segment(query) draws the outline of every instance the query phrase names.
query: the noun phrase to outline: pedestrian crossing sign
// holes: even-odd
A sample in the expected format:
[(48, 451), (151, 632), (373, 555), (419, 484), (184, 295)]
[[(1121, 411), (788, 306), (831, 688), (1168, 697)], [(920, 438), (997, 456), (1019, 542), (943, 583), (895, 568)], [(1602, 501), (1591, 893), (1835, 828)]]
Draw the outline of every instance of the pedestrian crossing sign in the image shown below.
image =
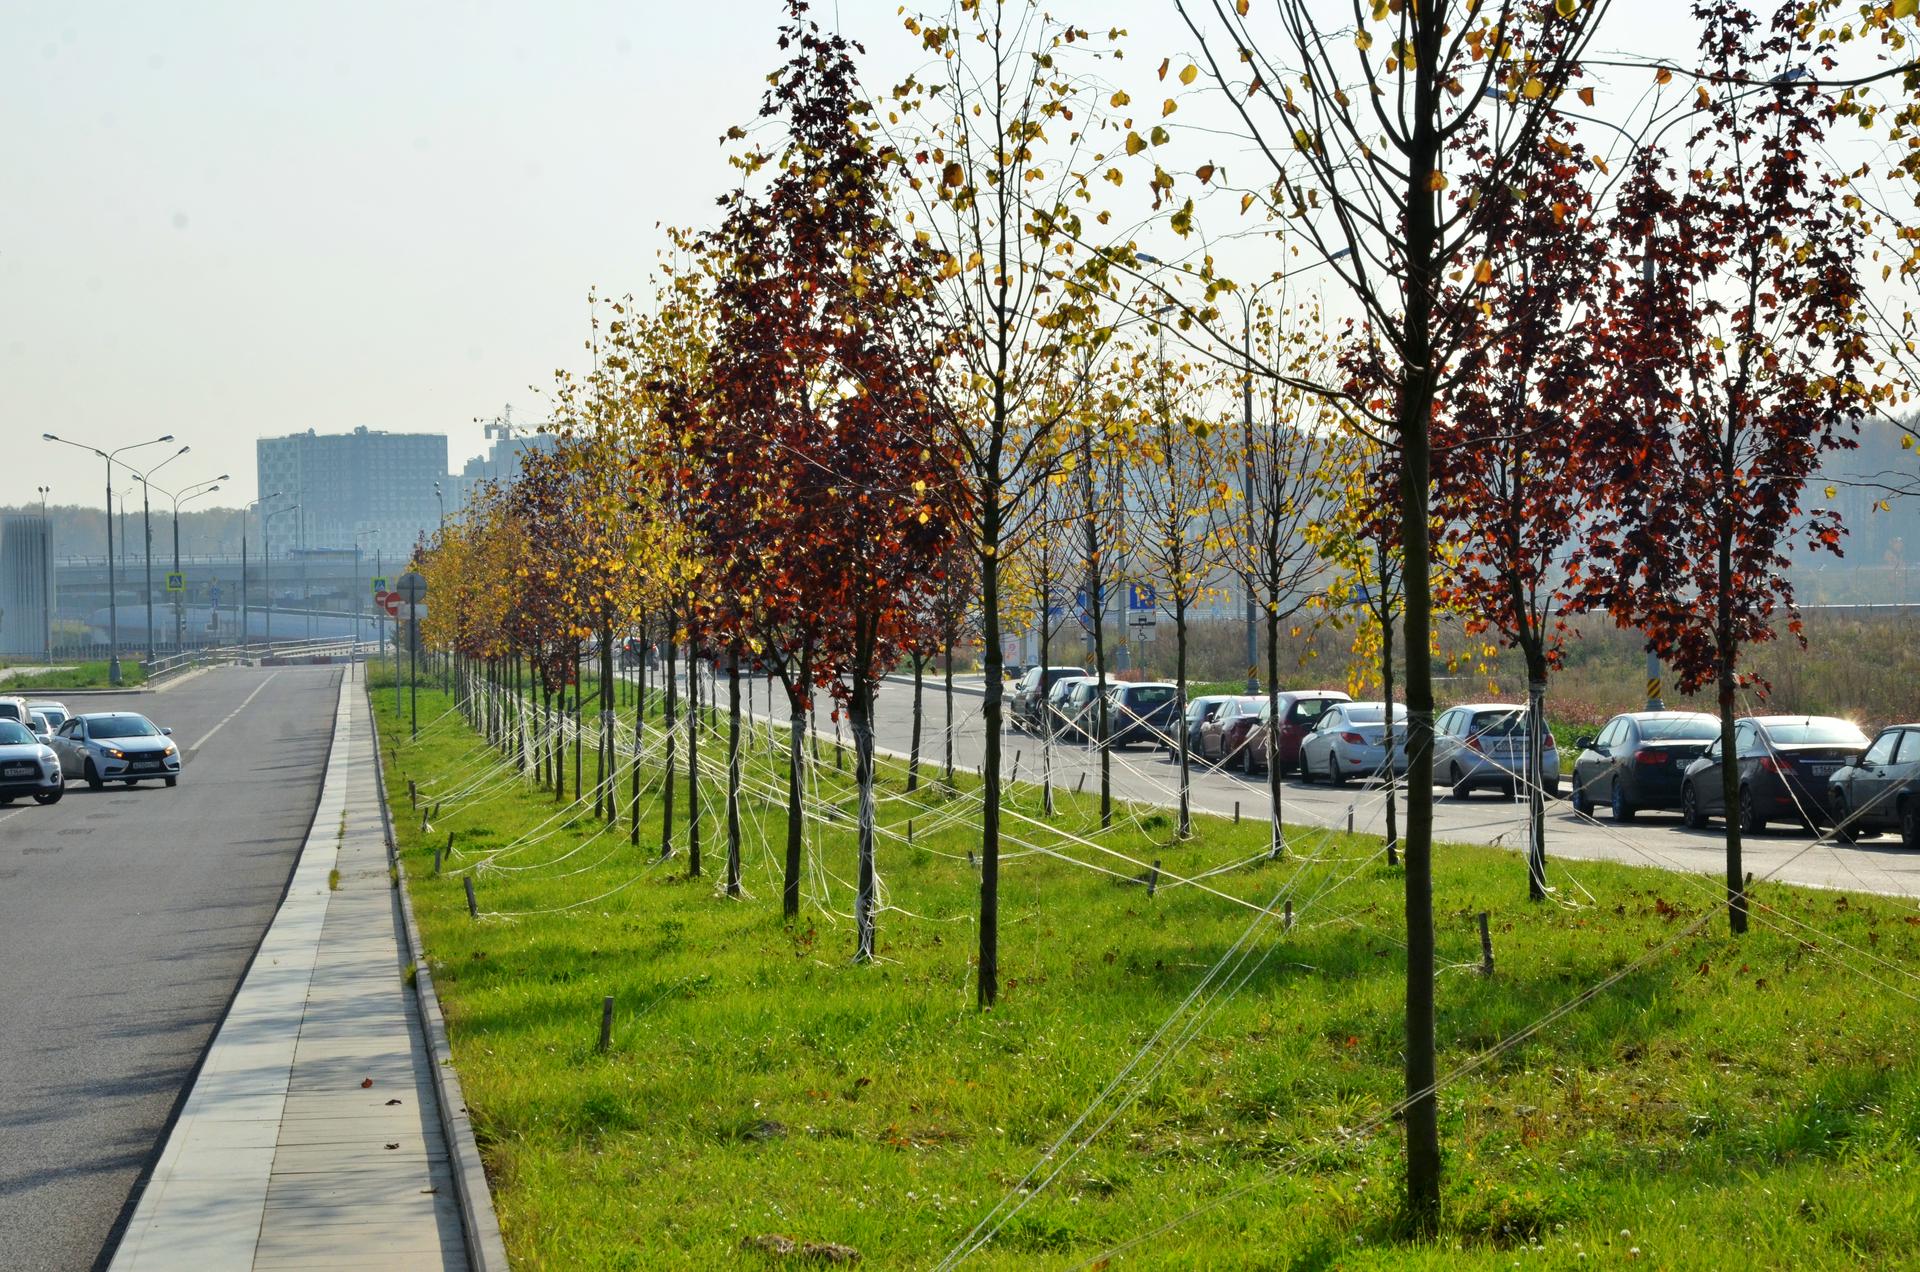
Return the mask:
[(166, 590), (170, 593), (179, 593), (184, 592), (184, 577), (183, 572), (168, 572), (166, 579)]

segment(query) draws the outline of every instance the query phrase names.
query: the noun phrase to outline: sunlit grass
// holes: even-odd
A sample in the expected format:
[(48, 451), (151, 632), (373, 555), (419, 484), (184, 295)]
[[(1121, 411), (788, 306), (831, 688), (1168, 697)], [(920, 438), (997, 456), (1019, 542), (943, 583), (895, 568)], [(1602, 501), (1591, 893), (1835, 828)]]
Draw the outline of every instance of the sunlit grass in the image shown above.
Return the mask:
[[(1063, 794), (1054, 832), (1015, 818), (1012, 836), (1117, 870), (1121, 880), (1035, 852), (1003, 865), (1001, 1003), (987, 1014), (974, 1010), (977, 884), (968, 782), (904, 798), (899, 768), (885, 769), (881, 821), (915, 842), (881, 841), (880, 964), (853, 966), (851, 788), (826, 755), (819, 795), (846, 811), (816, 834), (803, 919), (782, 923), (776, 859), (785, 833), (777, 754), (754, 762), (743, 900), (720, 895), (726, 838), (716, 801), (703, 821), (704, 875), (687, 879), (684, 832), (661, 863), (659, 807), (651, 798), (637, 849), (578, 809), (473, 877), (484, 918), (469, 920), (460, 875), (564, 808), (520, 779), (423, 688), (420, 742), (398, 744), (387, 773), (404, 860), (511, 1253), (521, 1267), (624, 1268), (756, 1266), (739, 1242), (767, 1232), (854, 1245), (874, 1268), (933, 1264), (1001, 1200), (1242, 935), (1256, 911), (1194, 887), (1163, 886), (1149, 899), (1135, 868), (1071, 838), (1094, 833), (1092, 802)], [(1762, 886), (1763, 928), (1736, 942), (1718, 917), (1685, 934), (1717, 899), (1709, 880), (1585, 862), (1557, 879), (1580, 904), (1529, 906), (1516, 856), (1453, 844), (1438, 850), (1440, 1068), (1446, 1072), (1607, 976), (1645, 959), (1604, 995), (1441, 1093), (1447, 1217), (1437, 1245), (1399, 1240), (1396, 1124), (1353, 1142), (1341, 1134), (1390, 1108), (1401, 1092), (1402, 880), (1370, 838), (1303, 830), (1288, 861), (1263, 862), (1264, 826), (1203, 820), (1193, 841), (1174, 844), (1167, 815), (1141, 808), (1099, 843), (1178, 875), (1244, 862), (1205, 881), (1235, 899), (1294, 901), (1295, 930), (1271, 920), (1187, 1047), (1143, 1076), (1136, 1099), (969, 1263), (989, 1267), (1070, 1266), (1230, 1194), (1232, 1199), (1141, 1243), (1114, 1266), (1508, 1268), (1536, 1241), (1545, 1267), (1618, 1266), (1634, 1248), (1654, 1267), (1886, 1267), (1910, 1257), (1919, 1224), (1920, 1071), (1914, 1061), (1920, 914), (1898, 901)], [(1474, 913), (1490, 910), (1498, 972), (1482, 978)], [(407, 802), (408, 777), (443, 808), (427, 834)], [(721, 795), (720, 745), (702, 745), (706, 799)], [(596, 1052), (602, 996), (616, 999), (613, 1047)], [(1035, 791), (1022, 787), (1015, 807), (1034, 818)]]

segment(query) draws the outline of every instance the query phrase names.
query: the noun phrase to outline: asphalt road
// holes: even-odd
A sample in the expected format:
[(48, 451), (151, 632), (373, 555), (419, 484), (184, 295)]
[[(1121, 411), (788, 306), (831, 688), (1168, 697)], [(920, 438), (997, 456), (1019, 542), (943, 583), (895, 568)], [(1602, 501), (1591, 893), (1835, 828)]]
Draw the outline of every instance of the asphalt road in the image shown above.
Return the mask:
[(74, 711), (135, 710), (172, 729), (185, 757), (179, 786), (112, 786), (95, 793), (76, 781), (54, 807), (18, 803), (0, 811), (0, 1096), (0, 1269), (83, 1269), (101, 1260), (138, 1178), (157, 1153), (162, 1132), (278, 905), (313, 816), (332, 730), (340, 672), (330, 668), (220, 668), (198, 674), (161, 693), (66, 697)]
[[(1703, 832), (1684, 829), (1676, 813), (1647, 812), (1624, 824), (1612, 823), (1604, 809), (1594, 818), (1579, 818), (1563, 800), (1549, 804), (1547, 839), (1550, 885), (1578, 889), (1578, 861), (1599, 860), (1661, 867), (1724, 878), (1724, 836), (1717, 824)], [(1744, 841), (1743, 865), (1757, 878), (1920, 898), (1920, 854), (1903, 849), (1896, 834), (1883, 834), (1851, 846), (1817, 842), (1804, 830), (1778, 827)], [(1315, 827), (1345, 827), (1351, 809), (1356, 830), (1384, 833), (1387, 792), (1355, 782), (1339, 788), (1289, 779), (1283, 783), (1282, 814), (1290, 837), (1312, 834)], [(1436, 789), (1435, 820), (1437, 840), (1493, 844), (1521, 851), (1526, 833), (1526, 806), (1486, 790), (1461, 801)], [(1114, 753), (1113, 789), (1119, 798), (1166, 805), (1177, 801), (1178, 769), (1164, 751), (1137, 746)], [(1196, 809), (1231, 815), (1237, 801), (1245, 817), (1268, 816), (1268, 789), (1265, 776), (1195, 769), (1190, 795)], [(911, 684), (889, 679), (876, 702), (878, 745), (904, 753), (911, 743)], [(980, 694), (956, 691), (953, 716), (956, 764), (972, 769), (984, 760)], [(1053, 744), (1054, 781), (1071, 789), (1084, 777), (1087, 791), (1098, 789), (1098, 753), (1077, 744)], [(1017, 758), (1020, 781), (1038, 780), (1043, 745), (1036, 736), (1009, 731), (1003, 740), (1003, 773), (1011, 773)], [(938, 679), (927, 680), (923, 756), (937, 764), (946, 716)], [(759, 713), (768, 708), (765, 687), (757, 683), (752, 704)], [(832, 727), (822, 709), (818, 724), (830, 737)], [(1398, 816), (1404, 821), (1406, 791), (1398, 794)], [(778, 718), (784, 719), (784, 698), (775, 690)]]

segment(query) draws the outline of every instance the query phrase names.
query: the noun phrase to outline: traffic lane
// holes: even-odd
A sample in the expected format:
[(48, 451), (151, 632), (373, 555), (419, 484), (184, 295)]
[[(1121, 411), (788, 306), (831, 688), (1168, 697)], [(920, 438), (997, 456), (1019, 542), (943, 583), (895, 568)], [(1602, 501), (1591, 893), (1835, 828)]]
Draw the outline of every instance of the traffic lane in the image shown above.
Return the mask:
[(110, 785), (97, 792), (73, 781), (59, 805), (13, 808), (0, 823), (0, 1066), (0, 1266), (84, 1268), (105, 1254), (137, 1179), (157, 1151), (161, 1133), (278, 904), (313, 815), (331, 735), (340, 672), (329, 668), (211, 670), (164, 693), (69, 699), (76, 711), (134, 710), (172, 728), (185, 757), (179, 787)]
[[(1724, 832), (1717, 826), (1699, 832), (1684, 829), (1676, 814), (1643, 813), (1627, 824), (1577, 816), (1562, 799), (1549, 804), (1547, 835), (1550, 873), (1567, 873), (1566, 861), (1608, 861), (1719, 876), (1725, 872)], [(1819, 841), (1804, 830), (1778, 827), (1744, 839), (1743, 867), (1761, 879), (1920, 898), (1920, 854), (1905, 852), (1896, 836), (1887, 835), (1850, 845)], [(1282, 783), (1282, 816), (1291, 836), (1317, 828), (1346, 828), (1350, 811), (1356, 831), (1385, 833), (1387, 793), (1379, 783), (1307, 784), (1291, 778)], [(1486, 792), (1457, 801), (1436, 788), (1434, 795), (1435, 836), (1442, 841), (1483, 843), (1519, 851), (1526, 843), (1527, 811), (1523, 802)], [(1058, 742), (1047, 748), (1038, 736), (1008, 731), (1002, 741), (1002, 773), (1034, 781), (1048, 762), (1057, 785), (1097, 788), (1099, 752), (1083, 745)], [(1113, 789), (1120, 798), (1167, 805), (1178, 798), (1178, 769), (1165, 752), (1137, 746), (1113, 753)], [(1195, 765), (1189, 795), (1196, 809), (1229, 816), (1237, 803), (1244, 817), (1268, 815), (1268, 785), (1264, 774), (1248, 777), (1235, 770)], [(889, 679), (876, 696), (876, 742), (903, 753), (911, 745), (912, 685)], [(975, 769), (985, 760), (980, 696), (955, 693), (953, 707), (955, 761), (964, 768)], [(938, 762), (947, 713), (939, 680), (929, 679), (924, 690), (923, 757)], [(827, 703), (816, 712), (816, 725), (832, 736)], [(1401, 790), (1394, 807), (1398, 824), (1404, 826), (1406, 792)], [(777, 716), (785, 711), (777, 686), (771, 696)], [(754, 705), (764, 710), (768, 700), (762, 690)], [(1577, 885), (1577, 873), (1558, 882)]]

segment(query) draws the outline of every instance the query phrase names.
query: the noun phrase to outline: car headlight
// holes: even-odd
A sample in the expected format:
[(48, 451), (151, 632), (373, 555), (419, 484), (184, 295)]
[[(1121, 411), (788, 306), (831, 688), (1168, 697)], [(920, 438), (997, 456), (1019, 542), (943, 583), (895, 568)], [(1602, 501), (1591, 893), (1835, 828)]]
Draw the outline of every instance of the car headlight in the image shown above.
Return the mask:
[(126, 752), (110, 746), (101, 746), (101, 750), (106, 757), (117, 759), (127, 759)]
[(162, 756), (171, 756), (175, 754), (177, 749), (175, 745), (169, 743), (162, 752)]

